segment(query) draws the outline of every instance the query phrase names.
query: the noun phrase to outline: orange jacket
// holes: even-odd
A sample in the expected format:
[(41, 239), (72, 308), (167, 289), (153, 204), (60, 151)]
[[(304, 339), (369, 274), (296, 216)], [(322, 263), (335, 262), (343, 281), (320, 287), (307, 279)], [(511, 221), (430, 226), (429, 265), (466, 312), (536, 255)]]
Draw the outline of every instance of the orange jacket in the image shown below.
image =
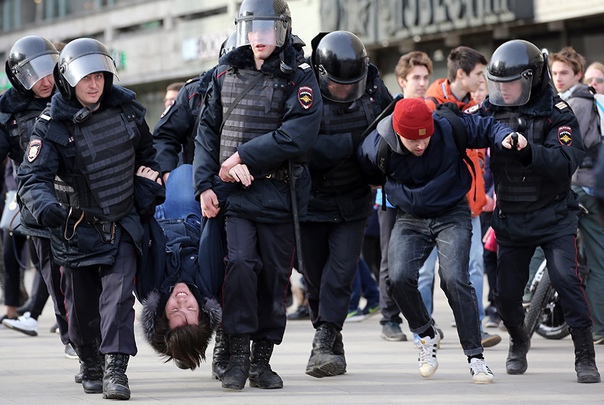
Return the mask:
[[(467, 195), (472, 217), (479, 215), (482, 211), (487, 201), (483, 176), (484, 172), (485, 154), (485, 149), (467, 149), (467, 154), (473, 162), (476, 171), (476, 175), (473, 179), (472, 186)], [(435, 80), (429, 87), (426, 93), (426, 104), (434, 111), (437, 105), (448, 102), (453, 102), (463, 111), (477, 104), (469, 95), (462, 101), (458, 100), (452, 93), (450, 89), (450, 83), (447, 78)], [(476, 197), (474, 200), (474, 194), (476, 190)]]

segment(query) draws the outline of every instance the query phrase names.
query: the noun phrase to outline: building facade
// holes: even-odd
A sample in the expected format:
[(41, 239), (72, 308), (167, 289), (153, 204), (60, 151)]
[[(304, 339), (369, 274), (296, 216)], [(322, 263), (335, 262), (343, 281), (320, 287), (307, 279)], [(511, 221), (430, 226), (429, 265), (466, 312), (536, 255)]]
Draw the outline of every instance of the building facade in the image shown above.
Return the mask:
[[(393, 71), (400, 55), (411, 50), (423, 50), (433, 59), (435, 69), (433, 79), (446, 76), (446, 57), (451, 49), (462, 44), (479, 50), (489, 57), (497, 46), (510, 39), (526, 39), (553, 53), (570, 44), (590, 62), (604, 60), (604, 0), (584, 0), (577, 2), (556, 0), (288, 0), (292, 15), (293, 32), (306, 42), (308, 55), (312, 38), (319, 32), (340, 29), (352, 31), (362, 39), (392, 93), (399, 91)], [(220, 45), (235, 28), (234, 22), (241, 0), (0, 0), (0, 60), (5, 61), (12, 44), (25, 35), (37, 34), (51, 40), (65, 42), (80, 37), (90, 37), (98, 39), (110, 48), (118, 66), (119, 84), (137, 92), (138, 98), (148, 109), (148, 122), (152, 128), (163, 110), (162, 100), (166, 85), (175, 81), (182, 81), (195, 76), (216, 64)], [(0, 73), (0, 93), (9, 86), (5, 73)]]

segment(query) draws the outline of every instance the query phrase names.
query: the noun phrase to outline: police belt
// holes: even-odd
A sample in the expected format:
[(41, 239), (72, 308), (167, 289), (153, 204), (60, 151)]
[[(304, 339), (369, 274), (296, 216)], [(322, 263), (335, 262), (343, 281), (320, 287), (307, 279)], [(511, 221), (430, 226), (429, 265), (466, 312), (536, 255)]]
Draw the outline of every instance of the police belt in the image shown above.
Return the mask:
[[(281, 167), (277, 169), (264, 174), (261, 177), (278, 180), (286, 182), (290, 179), (290, 175), (286, 167)], [(303, 164), (299, 163), (295, 163), (294, 166), (294, 174), (293, 172), (294, 177), (298, 177), (302, 173), (304, 168)]]
[[(77, 228), (82, 221), (85, 221), (93, 226), (99, 234), (103, 243), (113, 243), (115, 239), (116, 223), (101, 219), (79, 208), (71, 206), (69, 209), (64, 234), (64, 238), (67, 240), (71, 240), (75, 235)], [(71, 218), (75, 219), (75, 223), (70, 231), (69, 220)]]

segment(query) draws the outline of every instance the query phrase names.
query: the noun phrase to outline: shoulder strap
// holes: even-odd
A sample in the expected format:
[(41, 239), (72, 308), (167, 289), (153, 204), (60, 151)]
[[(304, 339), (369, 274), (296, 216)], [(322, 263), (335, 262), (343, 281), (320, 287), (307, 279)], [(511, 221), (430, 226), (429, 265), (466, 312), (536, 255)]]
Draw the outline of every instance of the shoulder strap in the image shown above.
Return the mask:
[(220, 126), (219, 134), (221, 133), (225, 123), (233, 111), (239, 103), (245, 96), (258, 82), (264, 78), (264, 74), (259, 74), (253, 78), (243, 90), (239, 93), (237, 97), (230, 106), (223, 116), (221, 127)]
[[(456, 111), (459, 111), (456, 105), (450, 107), (450, 103), (439, 104), (435, 111), (437, 115), (439, 115), (447, 119), (453, 128), (454, 139), (457, 147), (463, 159), (470, 169), (475, 180), (477, 175), (475, 167), (470, 157), (468, 156), (466, 151), (468, 142), (468, 135), (465, 127), (459, 115)], [(476, 189), (474, 189), (474, 200), (476, 200)]]

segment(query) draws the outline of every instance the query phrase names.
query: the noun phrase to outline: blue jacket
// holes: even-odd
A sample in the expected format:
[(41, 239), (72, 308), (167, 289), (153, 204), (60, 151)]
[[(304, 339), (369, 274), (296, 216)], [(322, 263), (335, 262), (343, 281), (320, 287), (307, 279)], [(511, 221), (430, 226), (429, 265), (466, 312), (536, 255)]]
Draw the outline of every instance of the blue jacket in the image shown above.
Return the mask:
[[(392, 116), (388, 116), (379, 123), (376, 129), (362, 143), (357, 156), (368, 177), (374, 178), (381, 173), (376, 163), (380, 139), (384, 138), (390, 147), (390, 155), (385, 169), (386, 181), (384, 188), (390, 202), (397, 208), (417, 217), (434, 217), (455, 205), (465, 197), (471, 186), (472, 177), (456, 145), (453, 135), (453, 128), (446, 118), (433, 114), (435, 129), (428, 146), (422, 156), (418, 157), (409, 152), (399, 140), (392, 127)], [(489, 117), (482, 117), (464, 114), (462, 118), (468, 135), (468, 148), (478, 148), (493, 147), (501, 149), (501, 143), (506, 136), (512, 132), (510, 128)]]

